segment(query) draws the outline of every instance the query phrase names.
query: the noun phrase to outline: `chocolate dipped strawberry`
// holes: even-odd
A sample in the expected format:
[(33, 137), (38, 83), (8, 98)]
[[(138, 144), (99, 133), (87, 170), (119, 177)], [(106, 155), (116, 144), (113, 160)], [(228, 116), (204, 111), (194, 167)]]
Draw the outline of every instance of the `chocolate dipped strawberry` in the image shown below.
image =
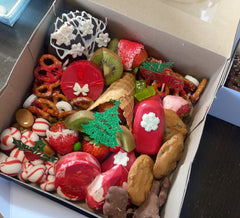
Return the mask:
[(47, 130), (46, 134), (47, 136), (47, 140), (50, 146), (57, 152), (61, 155), (72, 152), (74, 148), (74, 144), (78, 142), (79, 138), (79, 133), (77, 132), (79, 131), (67, 129), (63, 122), (57, 122), (57, 123), (53, 125), (50, 129), (51, 130)]
[(162, 140), (164, 131), (164, 112), (161, 99), (159, 95), (155, 95), (142, 101), (136, 104), (134, 110), (135, 114), (133, 126), (133, 135), (135, 139), (136, 146), (135, 151), (141, 153), (152, 155), (157, 153), (161, 145)]
[(137, 67), (142, 64), (142, 62), (146, 60), (148, 57), (148, 55), (145, 49), (143, 44), (136, 42), (124, 39), (120, 39), (118, 45), (118, 54), (120, 57), (122, 61), (124, 70), (131, 70)]
[(86, 198), (87, 192), (87, 188), (91, 182), (95, 179), (95, 177), (101, 173), (101, 168), (99, 163), (96, 158), (92, 155), (88, 153), (84, 152), (73, 152), (63, 156), (58, 162), (56, 166), (56, 170), (55, 187), (59, 195), (66, 199), (75, 201), (76, 200), (82, 200)]

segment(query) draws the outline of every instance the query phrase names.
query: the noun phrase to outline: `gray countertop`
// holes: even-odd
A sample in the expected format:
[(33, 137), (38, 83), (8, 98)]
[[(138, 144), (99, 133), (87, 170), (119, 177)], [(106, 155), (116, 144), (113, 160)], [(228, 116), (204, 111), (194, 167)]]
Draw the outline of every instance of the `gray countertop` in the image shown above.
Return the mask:
[(7, 25), (0, 22), (0, 90), (6, 85), (8, 78), (13, 67), (16, 61), (33, 31), (49, 8), (53, 1), (54, 0), (32, 0), (24, 11), (13, 27)]

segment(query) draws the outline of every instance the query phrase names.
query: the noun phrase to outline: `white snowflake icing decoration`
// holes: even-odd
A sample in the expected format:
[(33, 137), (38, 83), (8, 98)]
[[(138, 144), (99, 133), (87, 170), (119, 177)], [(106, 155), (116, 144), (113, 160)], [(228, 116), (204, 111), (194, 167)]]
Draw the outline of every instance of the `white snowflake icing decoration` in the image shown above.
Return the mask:
[(114, 157), (114, 164), (119, 165), (127, 166), (128, 160), (129, 162), (129, 157), (128, 157), (126, 152), (118, 152)]
[(109, 34), (107, 33), (100, 33), (98, 38), (96, 38), (96, 42), (98, 43), (98, 47), (106, 47), (109, 41), (110, 41)]
[[(63, 12), (62, 16), (56, 19), (54, 32), (50, 35), (50, 45), (55, 49), (58, 56), (62, 61), (66, 56), (71, 55), (74, 59), (78, 56), (85, 55), (89, 60), (97, 47), (106, 47), (110, 39), (107, 33), (103, 33), (106, 31), (107, 21), (104, 22), (94, 17), (90, 14), (84, 11), (78, 12), (80, 11), (72, 11), (67, 14)], [(77, 45), (78, 49), (74, 46), (69, 46), (73, 44)], [(69, 47), (60, 46), (64, 44)], [(81, 47), (77, 44), (80, 43)]]
[(81, 94), (84, 96), (86, 96), (89, 91), (89, 89), (88, 84), (86, 84), (82, 87), (78, 84), (80, 83), (75, 82), (77, 83), (75, 83), (73, 88), (74, 92), (73, 94), (77, 96)]
[(72, 57), (75, 58), (78, 56), (82, 56), (83, 52), (85, 48), (80, 44), (82, 43), (76, 43), (78, 44), (73, 44), (71, 47), (71, 52), (72, 50), (71, 54), (72, 52)]
[(60, 46), (60, 45), (65, 44), (66, 46), (70, 45), (71, 40), (73, 40), (77, 37), (75, 36), (77, 35), (73, 34), (74, 28), (73, 26), (68, 24), (65, 22), (57, 31), (51, 34), (51, 38), (56, 40), (56, 44)]
[(90, 20), (84, 20), (83, 22), (82, 20), (80, 27), (79, 25), (79, 29), (82, 33), (82, 35), (83, 37), (89, 34), (93, 34), (93, 30), (94, 26)]
[(145, 114), (142, 116), (141, 127), (142, 127), (146, 130), (145, 131), (149, 132), (153, 130), (153, 131), (157, 129), (158, 127), (159, 122), (160, 124), (160, 119), (157, 117), (156, 117), (155, 113), (151, 112), (147, 113), (149, 114)]

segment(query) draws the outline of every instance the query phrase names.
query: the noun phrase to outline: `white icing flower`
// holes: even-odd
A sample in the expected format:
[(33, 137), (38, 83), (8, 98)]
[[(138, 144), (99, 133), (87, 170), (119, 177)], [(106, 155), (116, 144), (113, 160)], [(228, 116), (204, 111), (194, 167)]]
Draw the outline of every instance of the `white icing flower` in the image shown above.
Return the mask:
[(64, 23), (57, 31), (51, 34), (51, 38), (56, 40), (56, 44), (60, 46), (62, 44), (66, 44), (64, 45), (68, 46), (70, 45), (70, 41), (75, 39), (77, 35), (73, 34), (74, 28), (73, 26), (66, 23)]
[(88, 84), (85, 84), (81, 89), (81, 85), (80, 87), (79, 83), (76, 82), (74, 85), (73, 89), (74, 91), (74, 95), (79, 96), (77, 95), (82, 94), (84, 96), (88, 95), (87, 94), (88, 91), (89, 93), (89, 89)]
[(110, 41), (109, 34), (107, 33), (100, 33), (98, 37), (97, 39), (96, 37), (96, 42), (98, 43), (98, 47), (106, 47), (109, 41)]
[(126, 152), (118, 152), (114, 157), (114, 164), (119, 165), (127, 166), (128, 160), (129, 162), (129, 157), (128, 157)]
[(78, 44), (73, 44), (71, 47), (71, 49), (72, 57), (75, 58), (78, 56), (82, 56), (83, 52), (85, 48), (85, 47), (80, 44), (82, 43), (76, 43)]
[(147, 114), (145, 114), (142, 116), (141, 127), (142, 127), (146, 130), (145, 131), (149, 132), (153, 130), (153, 131), (157, 129), (158, 127), (159, 122), (160, 124), (160, 119), (154, 115), (156, 114), (152, 112), (151, 112)]
[(79, 25), (79, 29), (82, 33), (82, 37), (83, 37), (89, 34), (93, 34), (93, 30), (94, 26), (91, 21), (92, 20), (84, 20), (86, 21), (82, 21), (80, 27)]

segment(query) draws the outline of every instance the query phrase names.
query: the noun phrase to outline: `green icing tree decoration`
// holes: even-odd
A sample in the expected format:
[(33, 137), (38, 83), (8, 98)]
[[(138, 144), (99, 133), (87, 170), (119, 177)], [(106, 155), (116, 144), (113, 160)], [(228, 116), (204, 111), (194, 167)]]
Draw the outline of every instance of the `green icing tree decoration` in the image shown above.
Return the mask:
[(44, 144), (43, 140), (36, 141), (34, 146), (32, 147), (29, 146), (25, 144), (20, 140), (17, 140), (13, 138), (13, 142), (19, 150), (21, 150), (25, 152), (30, 152), (35, 155), (38, 155), (40, 159), (42, 159), (44, 161), (49, 161), (53, 162), (58, 159), (57, 158), (53, 156), (50, 156), (44, 153), (44, 149), (45, 143)]
[(171, 62), (162, 62), (162, 63), (158, 61), (151, 60), (149, 61), (144, 61), (142, 65), (142, 69), (143, 68), (147, 70), (149, 70), (156, 73), (163, 72), (163, 70), (167, 68), (168, 67), (172, 67), (173, 65), (173, 63)]
[(88, 124), (82, 124), (83, 130), (84, 133), (88, 134), (90, 138), (92, 138), (94, 143), (99, 144), (103, 144), (107, 146), (112, 147), (118, 146), (117, 139), (116, 141), (117, 133), (118, 132), (122, 132), (122, 130), (119, 124), (120, 120), (118, 116), (118, 106), (120, 105), (120, 101), (115, 101), (114, 105), (113, 107), (108, 109), (107, 108), (105, 112), (95, 112), (94, 114), (95, 120), (89, 121)]

